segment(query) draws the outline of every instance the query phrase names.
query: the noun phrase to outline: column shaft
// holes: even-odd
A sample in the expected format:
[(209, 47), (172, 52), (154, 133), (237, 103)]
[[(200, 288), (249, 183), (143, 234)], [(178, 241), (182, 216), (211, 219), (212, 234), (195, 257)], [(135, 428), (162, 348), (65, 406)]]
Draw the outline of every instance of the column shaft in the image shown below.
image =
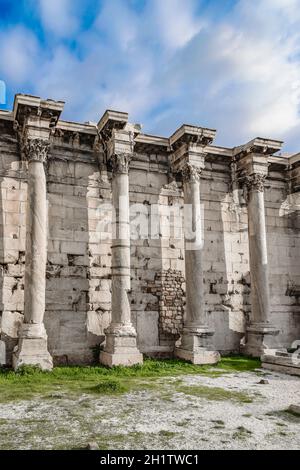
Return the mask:
[(34, 139), (27, 142), (26, 153), (28, 161), (28, 191), (27, 198), (26, 231), (25, 276), (24, 322), (19, 333), (19, 342), (13, 357), (13, 365), (15, 369), (23, 365), (36, 365), (43, 369), (49, 369), (53, 367), (52, 359), (47, 349), (47, 337), (44, 325), (46, 278), (47, 244), (47, 212), (46, 179), (44, 165), (49, 147), (49, 141), (40, 139)]
[(127, 173), (114, 174), (112, 185), (112, 195), (114, 210), (115, 208), (116, 218), (113, 229), (114, 237), (112, 241), (112, 324), (122, 326), (126, 325), (131, 327), (131, 315), (128, 294), (130, 290), (130, 237), (129, 214), (129, 182)]
[(246, 343), (244, 349), (245, 353), (250, 356), (259, 357), (269, 351), (275, 349), (277, 345), (274, 337), (280, 332), (271, 324), (270, 313), (270, 300), (268, 271), (267, 248), (264, 196), (264, 185), (266, 174), (255, 173), (247, 177), (248, 195), (248, 222), (249, 244), (250, 275), (251, 279), (251, 304), (250, 323), (247, 327), (246, 332)]
[(112, 196), (116, 219), (113, 224), (112, 257), (112, 302), (111, 323), (105, 332), (106, 338), (104, 349), (100, 354), (100, 362), (110, 367), (117, 365), (131, 366), (138, 363), (142, 363), (143, 358), (137, 347), (136, 332), (131, 320), (131, 313), (128, 295), (130, 290), (130, 231), (129, 208), (129, 178), (128, 173), (129, 167), (130, 155), (126, 154), (117, 154), (112, 157), (113, 174), (112, 189)]
[(249, 197), (248, 210), (249, 249), (251, 281), (251, 303), (252, 309), (251, 322), (268, 322), (270, 315), (269, 289), (268, 272), (267, 249), (265, 219), (264, 192), (255, 191), (250, 191)]
[(25, 265), (25, 295), (24, 322), (30, 324), (42, 325), (44, 316), (45, 308), (46, 265), (47, 257), (47, 211), (46, 188), (46, 180), (43, 162), (31, 161), (28, 166), (28, 190), (26, 222), (26, 242)]
[(184, 191), (184, 199), (185, 207), (184, 212), (185, 250), (186, 300), (186, 313), (183, 331), (181, 338), (181, 346), (174, 351), (178, 357), (196, 364), (216, 363), (220, 358), (219, 353), (213, 350), (212, 338), (214, 331), (208, 325), (205, 311), (204, 298), (203, 273), (203, 264), (202, 259), (203, 243), (200, 196), (200, 177), (201, 169), (190, 164), (186, 163), (183, 169)]
[(185, 235), (185, 266), (186, 288), (186, 319), (185, 326), (191, 328), (196, 328), (200, 326), (204, 326), (206, 322), (204, 304), (203, 281), (202, 244), (201, 210), (200, 203), (200, 181), (194, 181), (189, 183), (185, 181), (184, 186), (185, 222), (186, 232), (192, 232)]

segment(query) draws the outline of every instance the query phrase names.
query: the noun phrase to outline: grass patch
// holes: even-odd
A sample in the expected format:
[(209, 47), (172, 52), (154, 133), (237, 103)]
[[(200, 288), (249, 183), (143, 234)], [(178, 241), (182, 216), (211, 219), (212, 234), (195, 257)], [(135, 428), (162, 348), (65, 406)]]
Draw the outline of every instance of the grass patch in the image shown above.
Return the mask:
[(0, 402), (5, 402), (30, 399), (36, 396), (41, 396), (51, 399), (59, 395), (63, 398), (85, 393), (92, 394), (123, 393), (130, 390), (144, 390), (161, 387), (157, 382), (160, 377), (174, 377), (184, 375), (203, 375), (211, 377), (218, 377), (225, 374), (239, 372), (252, 371), (261, 365), (257, 359), (235, 356), (223, 358), (216, 366), (207, 365), (199, 366), (175, 359), (169, 360), (160, 360), (146, 359), (143, 365), (137, 365), (128, 368), (120, 366), (110, 369), (102, 365), (77, 367), (55, 367), (52, 372), (42, 371), (36, 367), (29, 366), (23, 367), (16, 371), (0, 368)]
[(212, 387), (200, 385), (195, 386), (182, 386), (177, 388), (177, 391), (185, 394), (194, 396), (214, 401), (225, 401), (229, 400), (242, 403), (253, 403), (253, 397), (246, 393), (227, 390), (219, 387)]
[(177, 433), (170, 431), (164, 430), (162, 430), (158, 432), (159, 436), (165, 437), (167, 438), (171, 438), (175, 436), (176, 436)]
[(95, 393), (104, 394), (118, 394), (123, 393), (128, 391), (128, 387), (127, 387), (121, 382), (116, 380), (109, 379), (105, 380), (104, 380), (91, 388), (91, 391)]

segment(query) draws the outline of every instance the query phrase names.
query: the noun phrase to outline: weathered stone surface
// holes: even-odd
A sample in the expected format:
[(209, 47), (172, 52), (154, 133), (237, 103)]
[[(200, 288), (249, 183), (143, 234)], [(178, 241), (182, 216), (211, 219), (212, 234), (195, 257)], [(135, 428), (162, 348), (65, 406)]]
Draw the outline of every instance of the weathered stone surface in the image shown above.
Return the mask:
[(283, 350), (282, 351), (276, 350), (270, 351), (261, 356), (262, 366), (263, 368), (280, 372), (287, 373), (287, 374), (300, 376), (300, 350), (298, 349), (293, 353), (289, 353)]
[[(48, 336), (48, 347), (56, 363), (88, 363), (94, 360), (92, 348), (99, 348), (112, 317), (112, 308), (120, 320), (121, 306), (126, 304), (126, 317), (137, 331), (137, 343), (143, 352), (156, 355), (173, 354), (178, 335), (182, 333), (188, 310), (204, 313), (204, 324), (214, 335), (203, 337), (188, 333), (183, 341), (193, 347), (204, 342), (207, 347), (225, 354), (242, 351), (257, 356), (269, 349), (290, 348), (300, 337), (299, 294), (296, 287), (300, 285), (300, 239), (298, 219), (299, 169), (299, 154), (289, 157), (271, 155), (280, 145), (274, 141), (256, 139), (252, 143), (232, 149), (212, 146), (210, 140), (213, 135), (192, 126), (184, 126), (172, 136), (172, 149), (168, 138), (139, 135), (136, 128), (125, 123), (124, 113), (117, 113), (121, 120), (115, 130), (115, 141), (106, 151), (102, 146), (103, 140), (112, 137), (112, 128), (106, 136), (93, 125), (58, 121), (51, 137), (51, 147), (46, 168), (48, 212), (48, 226), (46, 233), (47, 260), (45, 281), (32, 291), (33, 304), (41, 306), (41, 296), (34, 294), (45, 290), (45, 318), (41, 307), (27, 310), (45, 322)], [(44, 139), (47, 117), (42, 110), (42, 135), (37, 133), (36, 116), (30, 123), (35, 130), (33, 135), (24, 136), (18, 141), (22, 127), (14, 130), (12, 114), (0, 112), (0, 314), (2, 318), (2, 339), (6, 346), (6, 361), (11, 362), (11, 353), (17, 341), (18, 322), (22, 320), (29, 292), (24, 283), (26, 247), (26, 207), (30, 197), (28, 165), (24, 160), (23, 138)], [(102, 228), (101, 204), (107, 204), (106, 217), (111, 220), (113, 212), (111, 205), (114, 181), (106, 153), (111, 157), (116, 150), (131, 154), (129, 173), (128, 200), (130, 205), (139, 204), (139, 210), (130, 216), (131, 231), (135, 232), (145, 213), (153, 215), (148, 227), (139, 228), (139, 237), (131, 236), (129, 257), (127, 247), (112, 247), (112, 227)], [(200, 168), (205, 154), (205, 165), (202, 169), (199, 194), (203, 220), (201, 229), (204, 236), (204, 244), (201, 254), (185, 255), (183, 224), (184, 183), (180, 174), (187, 151), (191, 153), (191, 164)], [(120, 262), (128, 267), (121, 289), (112, 286), (112, 277), (118, 274), (115, 266)], [(264, 189), (256, 174), (267, 173)], [(41, 272), (45, 257), (38, 256), (37, 271)], [(128, 135), (131, 131), (135, 144), (133, 153)], [(197, 177), (190, 167), (185, 176)], [(201, 258), (201, 269), (189, 268), (199, 264)]]
[(292, 412), (292, 413), (297, 415), (300, 416), (300, 405), (294, 404), (293, 404), (289, 406), (288, 410)]

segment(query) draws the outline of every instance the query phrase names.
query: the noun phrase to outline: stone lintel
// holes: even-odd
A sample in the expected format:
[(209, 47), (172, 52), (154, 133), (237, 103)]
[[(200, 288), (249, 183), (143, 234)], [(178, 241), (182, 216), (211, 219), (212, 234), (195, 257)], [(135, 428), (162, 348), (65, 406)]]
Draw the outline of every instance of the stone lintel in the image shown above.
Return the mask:
[(62, 112), (65, 104), (63, 101), (56, 101), (48, 99), (44, 100), (39, 97), (29, 95), (17, 94), (14, 99), (13, 116), (14, 120), (17, 121), (19, 126), (21, 126), (27, 121), (30, 115), (32, 122), (36, 122), (40, 119), (41, 121), (48, 122), (48, 127), (55, 127)]
[(98, 131), (102, 137), (105, 142), (111, 139), (114, 130), (120, 130), (124, 129), (128, 122), (128, 113), (118, 111), (110, 110), (106, 110), (105, 112), (99, 121), (97, 125)]
[(141, 126), (138, 124), (134, 124), (128, 123), (128, 113), (121, 112), (110, 110), (106, 110), (99, 122), (97, 126), (99, 133), (105, 143), (107, 162), (115, 155), (129, 154), (132, 155), (134, 147), (134, 140), (141, 131)]
[(258, 175), (262, 177), (267, 177), (270, 163), (270, 157), (281, 149), (283, 142), (281, 141), (256, 137), (258, 138), (253, 139), (244, 145), (233, 148), (233, 157), (237, 162), (237, 176), (241, 183), (246, 178), (253, 175)]
[(300, 165), (300, 152), (296, 154), (290, 156), (288, 160), (289, 165), (292, 166), (299, 167)]
[(43, 142), (49, 142), (52, 131), (56, 126), (64, 106), (64, 101), (44, 100), (39, 97), (19, 94), (15, 96), (13, 113), (15, 126), (18, 138), (22, 160), (27, 160), (26, 147), (29, 141), (35, 140), (40, 142), (41, 146)]
[(183, 125), (171, 136), (169, 140), (172, 153), (170, 158), (172, 170), (176, 173), (181, 172), (181, 171), (187, 163), (202, 170), (204, 167), (204, 161), (208, 148), (207, 146), (212, 143), (216, 133), (215, 130), (199, 127), (187, 125)]
[(214, 139), (216, 134), (216, 130), (195, 126), (183, 124), (179, 129), (178, 128), (175, 132), (169, 139), (170, 145), (174, 151), (183, 144), (188, 143), (196, 143), (202, 145), (208, 145), (212, 143)]
[(135, 148), (136, 152), (145, 153), (155, 154), (160, 153), (169, 153), (170, 149), (169, 140), (168, 138), (158, 136), (143, 134), (139, 134), (135, 140)]
[(296, 193), (300, 192), (300, 153), (294, 155), (289, 158), (289, 178), (291, 183), (291, 187), (290, 188), (292, 193)]
[(56, 128), (64, 132), (76, 133), (83, 134), (87, 134), (95, 136), (97, 135), (97, 126), (96, 124), (84, 123), (79, 123), (60, 120), (59, 120), (57, 124)]
[(237, 159), (241, 158), (246, 154), (253, 153), (261, 155), (272, 155), (280, 150), (284, 141), (281, 141), (257, 137), (247, 143), (241, 146), (235, 147), (233, 150), (233, 156)]

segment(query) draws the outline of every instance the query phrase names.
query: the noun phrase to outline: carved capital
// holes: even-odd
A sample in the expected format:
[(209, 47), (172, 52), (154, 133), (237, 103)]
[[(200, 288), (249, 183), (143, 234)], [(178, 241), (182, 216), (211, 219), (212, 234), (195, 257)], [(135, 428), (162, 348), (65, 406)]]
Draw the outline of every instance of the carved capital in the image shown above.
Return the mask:
[(42, 162), (40, 163), (45, 163), (47, 159), (50, 146), (50, 142), (48, 140), (40, 139), (29, 139), (25, 144), (24, 149), (25, 157), (28, 162), (35, 161)]
[(259, 173), (254, 173), (251, 175), (246, 176), (245, 180), (245, 184), (247, 188), (248, 191), (251, 191), (264, 192), (265, 184), (266, 177), (267, 175)]
[(202, 170), (202, 169), (196, 166), (191, 164), (192, 163), (187, 162), (181, 170), (184, 183), (185, 182), (199, 182)]
[(123, 153), (119, 154), (115, 154), (111, 157), (110, 161), (111, 161), (112, 170), (113, 174), (128, 174), (130, 161), (131, 159), (131, 154), (126, 153)]

